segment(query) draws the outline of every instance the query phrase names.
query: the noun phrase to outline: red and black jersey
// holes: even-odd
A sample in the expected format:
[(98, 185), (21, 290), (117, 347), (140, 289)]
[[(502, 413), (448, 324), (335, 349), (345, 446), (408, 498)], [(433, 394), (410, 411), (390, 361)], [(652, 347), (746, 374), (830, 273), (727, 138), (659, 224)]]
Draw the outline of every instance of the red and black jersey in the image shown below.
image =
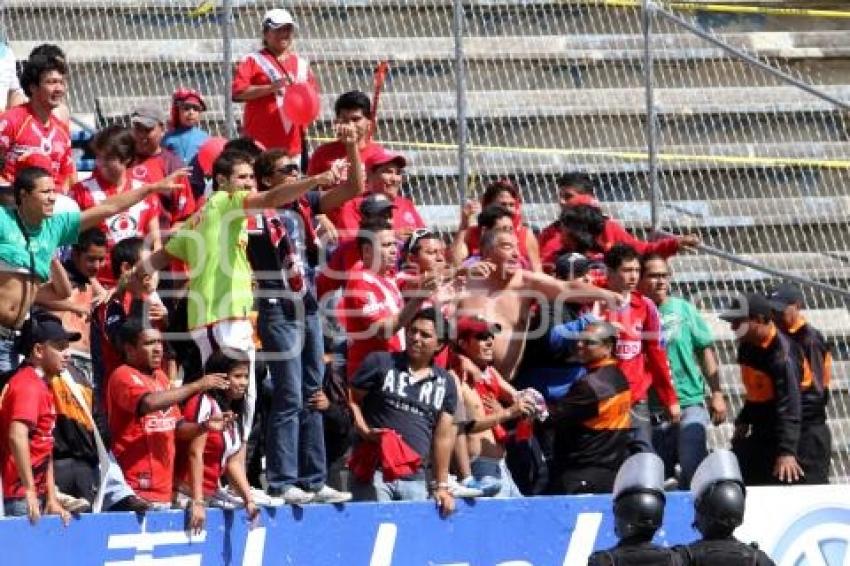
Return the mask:
[(795, 325), (788, 329), (787, 334), (801, 350), (804, 364), (800, 385), (801, 403), (801, 417), (803, 423), (824, 423), (826, 419), (826, 409), (829, 399), (829, 392), (832, 370), (832, 355), (830, 347), (821, 333), (809, 324), (801, 317)]
[(776, 442), (778, 453), (796, 455), (800, 432), (801, 414), (800, 385), (804, 369), (802, 351), (787, 336), (774, 329), (763, 343), (756, 345), (744, 342), (739, 345), (737, 358), (746, 392), (745, 402), (736, 420), (736, 424), (748, 424), (752, 426), (752, 434), (769, 442)]
[(563, 465), (570, 468), (590, 466), (599, 466), (617, 470), (628, 455), (627, 447), (631, 440), (631, 427), (630, 410), (632, 402), (629, 383), (615, 360), (610, 359), (588, 368), (588, 373), (577, 381), (565, 396), (549, 408), (555, 433), (554, 442), (555, 459)]

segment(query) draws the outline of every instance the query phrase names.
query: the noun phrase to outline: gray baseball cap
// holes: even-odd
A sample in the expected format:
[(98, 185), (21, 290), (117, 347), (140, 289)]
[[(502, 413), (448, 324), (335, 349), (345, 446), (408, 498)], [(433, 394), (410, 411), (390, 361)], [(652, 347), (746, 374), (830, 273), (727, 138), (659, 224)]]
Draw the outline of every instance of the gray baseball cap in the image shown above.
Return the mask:
[(168, 121), (165, 113), (157, 106), (153, 104), (142, 104), (135, 108), (131, 114), (131, 124), (138, 124), (146, 128), (153, 128), (159, 124), (164, 124)]

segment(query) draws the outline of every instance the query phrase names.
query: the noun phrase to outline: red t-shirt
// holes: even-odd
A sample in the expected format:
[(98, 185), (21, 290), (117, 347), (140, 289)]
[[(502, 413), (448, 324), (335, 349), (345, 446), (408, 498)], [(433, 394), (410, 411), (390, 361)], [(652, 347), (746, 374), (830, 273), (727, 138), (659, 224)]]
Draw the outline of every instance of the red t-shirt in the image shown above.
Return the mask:
[(175, 452), (175, 427), (180, 418), (180, 410), (174, 406), (142, 416), (138, 415), (139, 401), (147, 394), (167, 390), (171, 387), (168, 378), (162, 370), (156, 370), (153, 375), (148, 375), (128, 365), (121, 365), (109, 376), (107, 386), (107, 403), (108, 423), (113, 443), (113, 452), (123, 472), (128, 484), (138, 495), (155, 502), (171, 502)]
[(669, 407), (677, 402), (677, 395), (673, 385), (669, 364), (663, 343), (661, 318), (656, 306), (650, 299), (637, 292), (631, 292), (629, 304), (614, 311), (604, 310), (601, 317), (608, 322), (615, 323), (620, 329), (617, 339), (616, 350), (618, 366), (629, 382), (632, 404), (646, 400), (649, 387), (653, 387), (663, 405)]
[[(159, 153), (142, 159), (138, 159), (128, 168), (128, 173), (131, 178), (147, 184), (160, 181), (175, 171), (185, 166), (179, 156), (167, 149), (162, 149)], [(193, 193), (187, 177), (180, 182), (181, 187), (169, 194), (162, 194), (158, 195), (160, 202), (160, 225), (163, 230), (169, 229), (173, 223), (182, 221), (189, 217), (197, 209)]]
[(46, 476), (53, 449), (53, 429), (57, 418), (52, 394), (44, 380), (32, 366), (24, 366), (9, 380), (0, 397), (0, 458), (4, 498), (23, 498), (25, 494), (9, 444), (9, 434), (12, 422), (17, 421), (25, 423), (29, 429), (29, 450), (34, 482), (39, 496), (46, 493)]
[[(107, 236), (107, 250), (111, 251), (115, 244), (122, 240), (132, 237), (146, 237), (150, 231), (150, 223), (160, 216), (160, 202), (156, 196), (150, 195), (124, 212), (111, 216), (101, 223), (100, 228)], [(102, 177), (96, 168), (91, 177), (74, 185), (71, 189), (70, 195), (79, 205), (81, 210), (86, 210), (100, 204), (109, 197), (143, 186), (143, 182), (128, 177), (121, 188), (111, 184)], [(107, 253), (106, 261), (96, 277), (105, 286), (110, 287), (115, 285), (115, 280), (112, 274), (110, 257)]]
[(10, 109), (0, 115), (0, 150), (5, 156), (3, 175), (8, 181), (14, 180), (17, 170), (16, 161), (25, 154), (37, 153), (47, 156), (51, 162), (51, 173), (57, 185), (60, 189), (68, 179), (74, 175), (75, 171), (70, 133), (67, 125), (63, 123), (51, 114), (45, 126), (33, 113), (31, 104), (27, 103)]
[[(426, 227), (425, 223), (421, 217), (412, 201), (397, 194), (392, 203), (395, 207), (393, 211), (392, 224), (397, 236), (406, 235), (416, 229)], [(341, 234), (346, 237), (356, 237), (362, 218), (360, 207), (364, 197), (360, 196), (348, 201), (341, 207), (329, 216)]]
[[(667, 257), (674, 255), (678, 250), (678, 238), (674, 236), (651, 241), (640, 240), (632, 235), (619, 223), (608, 217), (605, 221), (602, 233), (597, 237), (596, 242), (599, 251), (584, 253), (589, 257), (601, 259), (601, 255), (616, 244), (621, 243), (632, 246), (640, 255), (657, 254)], [(560, 224), (556, 221), (545, 228), (538, 238), (542, 263), (546, 272), (551, 273), (554, 269), (554, 265), (559, 255), (576, 250), (570, 250), (569, 242), (565, 240)]]
[[(203, 456), (203, 492), (205, 497), (213, 495), (219, 486), (219, 480), (224, 473), (227, 460), (241, 449), (241, 437), (234, 422), (221, 431), (210, 429), (207, 432)], [(206, 394), (196, 394), (185, 403), (182, 412), (183, 420), (190, 423), (201, 424), (208, 421), (213, 416), (220, 415), (222, 412), (217, 402)], [(184, 485), (191, 488), (191, 480), (189, 466), (188, 442), (180, 442), (175, 465), (175, 478), (179, 485)]]
[(348, 351), (347, 374), (350, 380), (365, 357), (373, 351), (399, 352), (405, 350), (404, 337), (401, 329), (389, 339), (374, 335), (370, 327), (375, 323), (387, 317), (398, 314), (403, 306), (403, 298), (394, 280), (390, 277), (380, 275), (364, 269), (353, 271), (347, 283), (343, 297), (337, 308), (338, 319), (348, 334)]
[[(243, 117), (243, 133), (262, 144), (266, 149), (279, 148), (291, 156), (299, 155), (302, 151), (301, 128), (293, 124), (283, 116), (280, 109), (285, 91), (278, 95), (270, 94), (245, 102)], [(294, 54), (290, 54), (281, 62), (266, 49), (245, 56), (237, 66), (233, 80), (232, 94), (239, 94), (251, 86), (260, 86), (272, 84), (272, 80), (260, 64), (256, 62), (255, 57), (262, 57), (284, 77), (288, 76), (297, 83), (307, 82), (318, 92), (316, 80), (306, 61)], [(299, 78), (299, 60), (304, 69)]]
[(316, 278), (316, 284), (317, 298), (321, 299), (327, 294), (343, 287), (348, 277), (348, 273), (356, 269), (362, 269), (362, 259), (356, 239), (348, 238), (342, 240), (318, 272)]
[[(330, 169), (334, 163), (340, 160), (347, 160), (347, 152), (344, 144), (338, 141), (334, 141), (318, 146), (311, 155), (308, 164), (307, 175), (311, 176), (320, 174)], [(362, 164), (374, 154), (380, 153), (384, 149), (378, 144), (370, 141), (366, 146), (359, 150), (359, 157)], [(338, 220), (344, 207), (341, 207), (326, 213), (329, 219), (337, 226), (339, 226)], [(347, 181), (348, 172), (344, 169), (340, 184)], [(334, 188), (339, 185), (327, 187), (324, 190), (329, 190)], [(341, 234), (343, 238), (349, 235)]]

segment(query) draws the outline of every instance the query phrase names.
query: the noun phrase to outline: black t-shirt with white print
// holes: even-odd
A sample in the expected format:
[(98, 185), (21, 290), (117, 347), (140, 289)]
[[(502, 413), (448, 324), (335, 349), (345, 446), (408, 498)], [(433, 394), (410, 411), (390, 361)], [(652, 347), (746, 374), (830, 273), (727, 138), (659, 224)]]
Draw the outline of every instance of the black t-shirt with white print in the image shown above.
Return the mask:
[(424, 462), (428, 462), (434, 430), (441, 412), (454, 414), (457, 403), (457, 392), (454, 381), (446, 370), (435, 366), (431, 367), (431, 376), (412, 383), (406, 353), (373, 352), (367, 356), (354, 376), (352, 382), (353, 387), (367, 392), (360, 406), (364, 417), (370, 428), (385, 428), (395, 430), (409, 446), (419, 454)]

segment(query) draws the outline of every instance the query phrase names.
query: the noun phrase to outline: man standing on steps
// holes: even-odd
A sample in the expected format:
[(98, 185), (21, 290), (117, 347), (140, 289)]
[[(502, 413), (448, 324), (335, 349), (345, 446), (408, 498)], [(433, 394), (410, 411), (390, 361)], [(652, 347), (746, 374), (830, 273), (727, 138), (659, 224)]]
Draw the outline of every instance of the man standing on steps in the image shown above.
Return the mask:
[[(147, 183), (155, 183), (185, 167), (182, 159), (170, 150), (160, 147), (165, 133), (166, 116), (164, 112), (154, 105), (146, 104), (135, 108), (131, 115), (132, 132), (135, 143), (136, 155), (128, 170), (130, 178)], [(160, 195), (160, 229), (164, 231), (170, 229), (173, 225), (186, 219), (195, 211), (196, 206), (193, 194), (187, 178), (182, 178), (179, 189), (168, 195)]]
[[(681, 466), (680, 489), (689, 489), (691, 478), (702, 460), (707, 456), (707, 429), (711, 423), (718, 425), (725, 421), (727, 409), (720, 385), (720, 373), (711, 330), (694, 305), (682, 298), (670, 296), (671, 269), (667, 261), (661, 254), (643, 256), (639, 290), (657, 305), (663, 323), (665, 348), (682, 413), (680, 422), (675, 424), (653, 418), (653, 446), (664, 461), (666, 478), (673, 478), (676, 463)], [(650, 395), (650, 409), (654, 418), (661, 411), (656, 396)], [(711, 392), (710, 401), (706, 404), (706, 385)]]
[(17, 355), (14, 350), (15, 337), (28, 313), (38, 286), (48, 280), (52, 258), (59, 246), (75, 244), (81, 232), (96, 227), (107, 218), (123, 211), (153, 194), (172, 190), (176, 185), (175, 180), (186, 172), (181, 170), (157, 183), (124, 192), (109, 198), (97, 205), (82, 212), (77, 211), (54, 213), (57, 196), (55, 181), (47, 170), (37, 167), (28, 167), (18, 172), (13, 185), (13, 193), (17, 208), (0, 207), (0, 371), (7, 371), (17, 367)]
[(62, 105), (66, 91), (67, 66), (63, 60), (40, 55), (29, 59), (24, 66), (20, 82), (30, 101), (8, 110), (0, 116), (0, 153), (5, 159), (2, 175), (7, 182), (12, 182), (25, 157), (33, 154), (46, 157), (50, 165), (49, 171), (61, 193), (67, 192), (76, 175), (72, 154), (70, 134), (67, 126), (54, 116), (53, 111)]
[(643, 450), (652, 451), (652, 431), (647, 396), (651, 386), (654, 390), (673, 424), (679, 423), (681, 415), (680, 405), (673, 384), (668, 360), (662, 344), (662, 331), (661, 318), (654, 303), (637, 290), (641, 269), (640, 257), (633, 247), (623, 244), (615, 244), (605, 255), (604, 259), (607, 270), (608, 288), (621, 296), (626, 303), (623, 307), (615, 310), (606, 309), (601, 317), (619, 328), (616, 352), (619, 366), (628, 379), (632, 395), (632, 422), (637, 447)]
[(737, 357), (746, 391), (746, 399), (736, 419), (732, 447), (741, 465), (742, 476), (746, 485), (764, 485), (799, 482), (805, 475), (797, 459), (799, 446), (801, 413), (800, 386), (804, 366), (800, 350), (786, 335), (779, 331), (773, 321), (773, 304), (762, 295), (749, 294), (735, 299), (729, 312), (722, 314), (720, 318), (730, 323), (739, 343)]
[(804, 302), (803, 294), (797, 286), (790, 284), (782, 284), (770, 296), (776, 313), (774, 317), (780, 329), (790, 337), (801, 349), (804, 365), (800, 386), (801, 404), (801, 416), (800, 439), (798, 446), (798, 459), (805, 474), (805, 484), (828, 484), (831, 455), (831, 433), (826, 421), (826, 407), (829, 402), (829, 389), (832, 371), (832, 353), (823, 335), (806, 321), (801, 312)]
[[(316, 91), (318, 86), (306, 59), (295, 54), (293, 47), (297, 26), (290, 12), (284, 9), (271, 9), (264, 15), (262, 24), (263, 49), (250, 53), (239, 63), (234, 77), (231, 96), (234, 102), (245, 102), (243, 122), (243, 133), (269, 149), (282, 149), (291, 157), (299, 156), (302, 151), (302, 127), (292, 123), (284, 114), (284, 98), (287, 88), (293, 84), (307, 83)], [(329, 167), (325, 167), (320, 172), (326, 171)]]

